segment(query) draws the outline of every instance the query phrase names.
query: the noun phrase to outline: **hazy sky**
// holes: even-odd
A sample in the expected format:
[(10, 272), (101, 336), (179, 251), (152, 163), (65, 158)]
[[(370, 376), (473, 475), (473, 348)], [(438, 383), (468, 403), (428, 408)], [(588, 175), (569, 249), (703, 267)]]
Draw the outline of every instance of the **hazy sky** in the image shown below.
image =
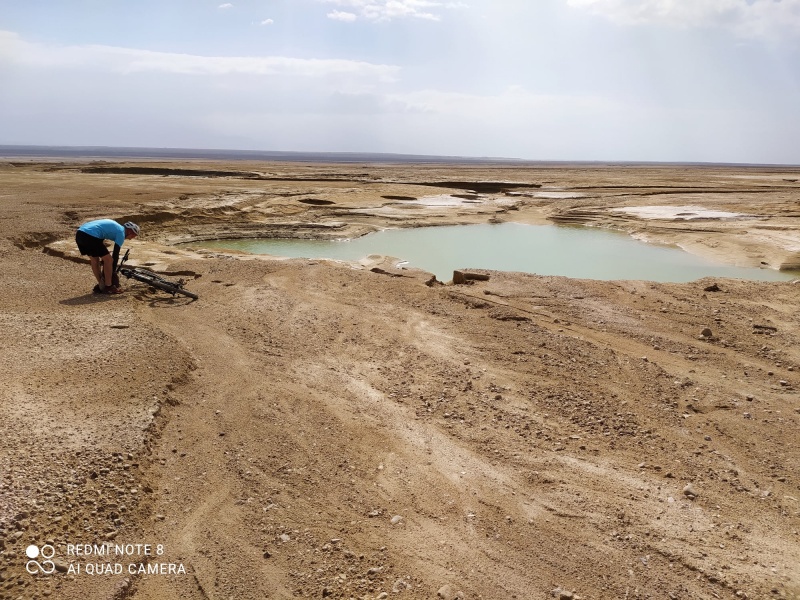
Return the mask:
[(232, 0), (228, 2), (197, 0), (0, 0), (0, 144), (86, 145), (408, 153), (508, 157), (544, 160), (627, 160), (800, 163), (800, 0)]

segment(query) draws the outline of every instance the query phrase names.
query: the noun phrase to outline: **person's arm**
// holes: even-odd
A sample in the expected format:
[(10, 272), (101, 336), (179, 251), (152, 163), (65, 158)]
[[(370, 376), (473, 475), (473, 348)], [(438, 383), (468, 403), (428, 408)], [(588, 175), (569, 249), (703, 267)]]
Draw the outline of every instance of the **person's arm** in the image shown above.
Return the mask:
[(113, 271), (111, 273), (116, 274), (118, 266), (119, 255), (121, 248), (116, 242), (114, 246), (112, 257)]

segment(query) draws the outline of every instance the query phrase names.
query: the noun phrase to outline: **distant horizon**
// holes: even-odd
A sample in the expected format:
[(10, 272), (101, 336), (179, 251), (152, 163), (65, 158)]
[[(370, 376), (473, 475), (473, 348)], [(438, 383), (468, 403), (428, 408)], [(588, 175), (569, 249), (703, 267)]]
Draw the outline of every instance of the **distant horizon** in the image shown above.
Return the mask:
[(191, 148), (167, 147), (84, 145), (0, 144), (0, 159), (7, 160), (18, 158), (149, 159), (266, 160), (279, 162), (378, 163), (429, 163), (436, 164), (459, 163), (517, 165), (563, 165), (690, 166), (800, 168), (800, 164), (784, 163), (717, 162), (711, 161), (665, 161), (637, 160), (535, 159), (512, 157), (425, 154), (390, 152), (332, 151), (256, 150), (221, 148)]

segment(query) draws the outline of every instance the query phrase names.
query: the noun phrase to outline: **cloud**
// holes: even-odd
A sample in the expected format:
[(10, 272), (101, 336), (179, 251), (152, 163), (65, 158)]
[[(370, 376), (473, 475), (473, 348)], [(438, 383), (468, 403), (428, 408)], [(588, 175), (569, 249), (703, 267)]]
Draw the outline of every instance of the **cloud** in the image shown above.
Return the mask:
[(732, 30), (736, 35), (749, 38), (760, 37), (797, 37), (800, 32), (800, 0), (694, 0), (690, 1), (668, 0), (566, 0), (568, 5), (602, 16), (623, 25), (658, 24), (681, 27), (718, 27)]
[(523, 122), (531, 119), (522, 115), (548, 115), (548, 118), (557, 117), (571, 118), (577, 115), (590, 115), (595, 116), (617, 107), (617, 101), (601, 96), (592, 95), (546, 94), (531, 92), (518, 85), (512, 85), (493, 94), (479, 94), (463, 92), (448, 92), (437, 90), (418, 90), (389, 96), (393, 106), (403, 106), (405, 111), (435, 115), (439, 118), (445, 115), (472, 121), (481, 116), (491, 120), (487, 115), (517, 115)]
[(265, 19), (260, 22), (260, 25), (264, 26), (271, 25), (275, 22), (274, 21), (273, 19)]
[(162, 73), (210, 76), (239, 75), (262, 76), (284, 76), (312, 78), (341, 77), (357, 80), (387, 83), (395, 81), (399, 72), (397, 66), (342, 59), (311, 59), (280, 56), (261, 56), (225, 57), (159, 52), (130, 48), (96, 45), (55, 46), (28, 42), (13, 32), (0, 31), (0, 66), (6, 64), (34, 68), (80, 69), (95, 72), (106, 72), (126, 74), (139, 73)]
[(351, 10), (345, 11), (335, 10), (327, 14), (330, 19), (350, 22), (360, 18), (368, 21), (379, 22), (403, 18), (414, 18), (435, 21), (441, 20), (441, 15), (431, 10), (463, 8), (467, 6), (460, 2), (449, 2), (445, 3), (431, 0), (319, 0)]
[(353, 13), (335, 10), (327, 14), (329, 19), (336, 20), (347, 22), (351, 22), (357, 20), (357, 15)]
[(218, 6), (219, 9), (229, 9), (233, 7), (233, 4), (231, 3), (225, 3)]

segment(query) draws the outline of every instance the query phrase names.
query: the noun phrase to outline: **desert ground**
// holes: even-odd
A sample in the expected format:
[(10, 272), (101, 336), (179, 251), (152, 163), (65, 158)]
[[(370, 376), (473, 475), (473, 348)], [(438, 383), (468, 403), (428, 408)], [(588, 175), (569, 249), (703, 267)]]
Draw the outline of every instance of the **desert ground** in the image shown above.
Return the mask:
[[(0, 160), (0, 365), (0, 599), (230, 600), (274, 598), (440, 599), (641, 599), (800, 598), (800, 285), (711, 278), (681, 284), (582, 280), (482, 270), (488, 278), (455, 285), (378, 255), (353, 263), (224, 253), (178, 243), (233, 237), (352, 237), (382, 228), (489, 222), (564, 223), (610, 228), (734, 264), (784, 270), (800, 268), (800, 168), (577, 165), (335, 164), (175, 161)], [(93, 295), (89, 263), (77, 254), (73, 233), (82, 222), (105, 217), (138, 222), (143, 235), (129, 242), (134, 263), (186, 281), (199, 300), (170, 296), (131, 279), (120, 296)], [(463, 201), (440, 205), (425, 199), (443, 195)]]

